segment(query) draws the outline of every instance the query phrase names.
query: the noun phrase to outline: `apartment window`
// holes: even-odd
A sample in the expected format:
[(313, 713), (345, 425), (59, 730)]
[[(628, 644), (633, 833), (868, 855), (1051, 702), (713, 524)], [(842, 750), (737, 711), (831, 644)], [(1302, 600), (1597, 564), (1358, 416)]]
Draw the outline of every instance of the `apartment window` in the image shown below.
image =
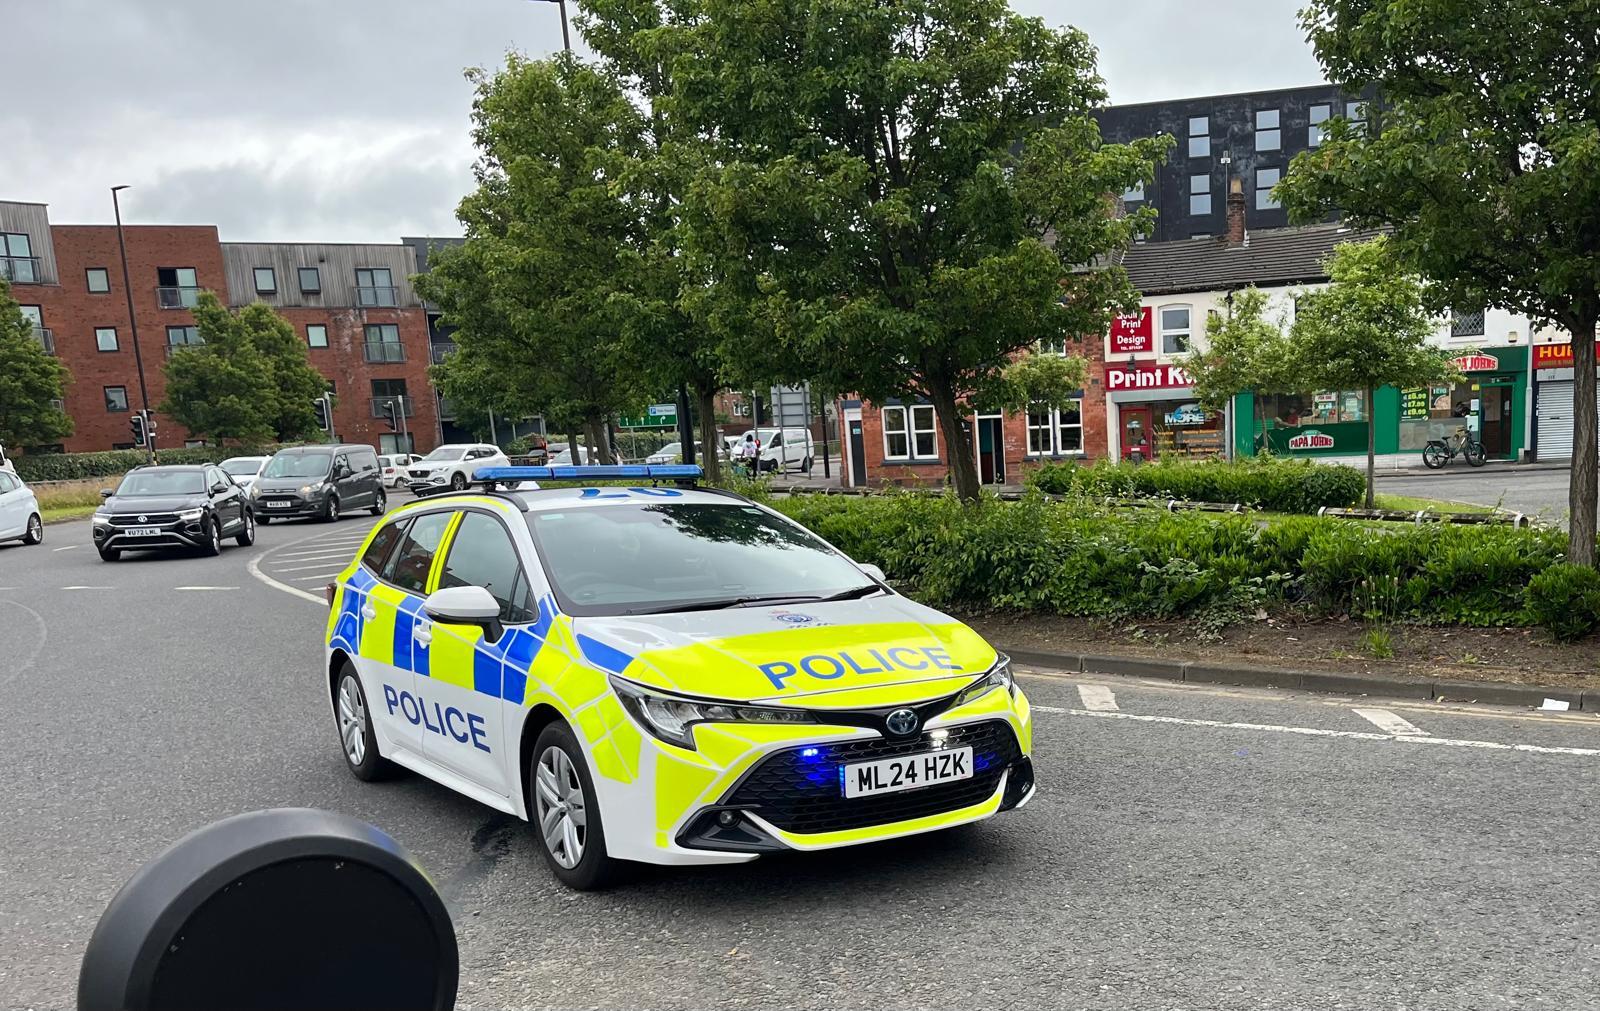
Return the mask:
[(196, 269), (188, 266), (179, 268), (158, 268), (158, 302), (163, 309), (192, 308), (197, 302), (199, 290)]
[(171, 349), (182, 347), (200, 345), (205, 343), (199, 334), (196, 326), (191, 325), (187, 326), (168, 326), (166, 329), (169, 354)]
[(384, 406), (389, 403), (396, 403), (399, 409), (397, 413), (410, 418), (414, 413), (414, 402), (408, 397), (405, 379), (375, 379), (370, 381), (372, 398), (371, 405), (373, 417), (385, 417)]
[(1451, 309), (1451, 337), (1464, 337), (1483, 336), (1485, 332), (1485, 312), (1481, 309), (1474, 311), (1466, 311)]
[(308, 324), (306, 328), (307, 341), (310, 348), (328, 348), (327, 326), (320, 324)]
[(884, 455), (887, 460), (933, 460), (938, 458), (936, 439), (936, 421), (933, 405), (887, 406), (882, 411), (884, 434)]
[(107, 268), (86, 268), (86, 278), (87, 290), (91, 293), (110, 293), (109, 273)]
[(1185, 354), (1190, 350), (1191, 324), (1191, 311), (1189, 306), (1170, 306), (1161, 308), (1159, 313), (1162, 354), (1167, 355)]
[(39, 280), (38, 273), (38, 261), (33, 257), (30, 237), (24, 233), (0, 233), (0, 278), (17, 283), (35, 283)]
[(370, 362), (400, 362), (405, 360), (403, 344), (401, 344), (398, 326), (394, 324), (367, 324), (365, 328), (365, 359)]
[(1190, 214), (1200, 216), (1212, 214), (1211, 180), (1208, 174), (1190, 175), (1190, 189), (1189, 204)]
[(1190, 117), (1188, 121), (1188, 153), (1191, 158), (1210, 157), (1209, 117)]
[(94, 331), (98, 352), (116, 352), (119, 348), (117, 330), (113, 327), (96, 327)]
[(1257, 168), (1255, 176), (1255, 207), (1259, 210), (1277, 209), (1280, 203), (1272, 196), (1272, 189), (1281, 181), (1281, 170), (1277, 168)]
[(298, 283), (302, 293), (321, 293), (319, 267), (299, 267), (298, 272)]
[(393, 285), (391, 271), (387, 268), (360, 268), (356, 270), (357, 305), (365, 307), (397, 306), (396, 290)]
[(1067, 342), (1065, 338), (1052, 338), (1039, 340), (1035, 345), (1037, 353), (1047, 355), (1065, 356), (1067, 352)]
[(254, 283), (256, 292), (262, 294), (277, 293), (274, 267), (255, 267), (254, 272)]
[(1258, 152), (1281, 150), (1280, 111), (1275, 109), (1268, 110), (1258, 110), (1255, 114), (1255, 147)]
[(1059, 408), (1049, 408), (1042, 405), (1033, 405), (1028, 412), (1028, 454), (1035, 456), (1067, 455), (1080, 453), (1082, 448), (1082, 423), (1081, 400), (1074, 400)]
[(1367, 104), (1362, 101), (1350, 101), (1345, 103), (1345, 118), (1349, 120), (1353, 131), (1359, 131), (1365, 127), (1368, 116)]
[(1326, 137), (1325, 125), (1332, 115), (1332, 106), (1328, 104), (1316, 104), (1309, 107), (1308, 147), (1318, 147)]
[(1142, 183), (1138, 183), (1129, 188), (1123, 193), (1122, 198), (1125, 203), (1142, 202), (1145, 198), (1144, 191), (1144, 187)]
[(109, 413), (124, 412), (129, 411), (126, 388), (122, 386), (107, 386), (103, 387), (106, 409)]

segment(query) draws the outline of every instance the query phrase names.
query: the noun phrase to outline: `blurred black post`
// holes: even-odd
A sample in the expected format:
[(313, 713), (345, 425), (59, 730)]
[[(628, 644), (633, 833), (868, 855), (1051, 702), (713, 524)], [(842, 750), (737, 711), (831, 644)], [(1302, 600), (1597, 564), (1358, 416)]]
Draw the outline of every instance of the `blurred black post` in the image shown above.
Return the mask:
[[(686, 384), (680, 382), (677, 398), (678, 428), (682, 463), (691, 465), (696, 462), (694, 435)], [(702, 418), (702, 424), (707, 423)]]

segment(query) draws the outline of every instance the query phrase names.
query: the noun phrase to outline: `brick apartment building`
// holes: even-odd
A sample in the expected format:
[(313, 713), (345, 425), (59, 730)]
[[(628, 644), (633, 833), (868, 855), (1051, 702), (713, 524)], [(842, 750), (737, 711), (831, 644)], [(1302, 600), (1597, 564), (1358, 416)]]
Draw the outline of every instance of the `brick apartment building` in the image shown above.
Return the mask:
[[(124, 230), (139, 349), (149, 403), (153, 411), (165, 396), (164, 366), (171, 349), (199, 341), (190, 309), (204, 289), (215, 292), (229, 306), (264, 300), (278, 309), (307, 341), (310, 363), (328, 379), (336, 395), (335, 430), (340, 439), (394, 450), (401, 440), (379, 418), (379, 402), (403, 395), (411, 444), (423, 452), (438, 442), (437, 411), (425, 369), (429, 361), (427, 320), (408, 280), (416, 270), (412, 249), (403, 245), (352, 245), (221, 243), (215, 226), (127, 225)], [(0, 277), (6, 277), (42, 343), (62, 360), (70, 375), (62, 401), (76, 428), (58, 449), (77, 452), (132, 447), (131, 414), (143, 405), (115, 225), (52, 225), (44, 204), (0, 201)], [(170, 418), (157, 413), (157, 446), (170, 447), (191, 442), (191, 435)]]

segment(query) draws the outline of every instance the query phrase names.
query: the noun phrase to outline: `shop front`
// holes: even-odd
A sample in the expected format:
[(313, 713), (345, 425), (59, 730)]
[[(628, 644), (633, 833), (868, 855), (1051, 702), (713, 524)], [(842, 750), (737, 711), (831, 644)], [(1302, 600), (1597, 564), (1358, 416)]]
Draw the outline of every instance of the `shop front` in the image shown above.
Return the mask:
[(1483, 445), (1487, 459), (1516, 460), (1525, 444), (1528, 362), (1527, 347), (1501, 347), (1456, 357), (1454, 364), (1466, 377), (1456, 384), (1401, 390), (1399, 398), (1398, 450), (1403, 453), (1420, 452), (1430, 440), (1451, 438), (1464, 429)]
[(1147, 362), (1107, 363), (1105, 385), (1108, 407), (1108, 427), (1111, 437), (1110, 455), (1120, 459), (1198, 458), (1222, 455), (1224, 447), (1224, 420), (1221, 414), (1205, 412), (1195, 400), (1189, 376), (1180, 366)]
[(1573, 362), (1573, 347), (1571, 343), (1533, 345), (1532, 360), (1534, 376), (1534, 444), (1536, 457), (1540, 460), (1564, 460), (1571, 459), (1576, 401)]

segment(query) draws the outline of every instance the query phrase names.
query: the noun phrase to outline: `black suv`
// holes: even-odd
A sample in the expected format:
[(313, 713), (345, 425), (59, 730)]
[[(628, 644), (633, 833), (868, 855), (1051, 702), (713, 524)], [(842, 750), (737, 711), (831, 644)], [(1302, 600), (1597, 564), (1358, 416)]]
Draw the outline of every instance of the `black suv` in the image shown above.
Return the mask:
[(224, 536), (233, 536), (242, 547), (254, 543), (255, 519), (247, 493), (216, 465), (197, 466), (148, 466), (129, 471), (116, 490), (103, 490), (104, 503), (93, 516), (93, 538), (102, 560), (116, 561), (123, 550), (178, 546), (197, 547), (209, 555), (219, 555)]
[(331, 521), (338, 519), (342, 512), (365, 508), (381, 516), (388, 506), (376, 452), (369, 446), (347, 444), (300, 447), (281, 450), (272, 457), (256, 479), (250, 492), (259, 523), (268, 523), (273, 519), (297, 516), (311, 516)]

